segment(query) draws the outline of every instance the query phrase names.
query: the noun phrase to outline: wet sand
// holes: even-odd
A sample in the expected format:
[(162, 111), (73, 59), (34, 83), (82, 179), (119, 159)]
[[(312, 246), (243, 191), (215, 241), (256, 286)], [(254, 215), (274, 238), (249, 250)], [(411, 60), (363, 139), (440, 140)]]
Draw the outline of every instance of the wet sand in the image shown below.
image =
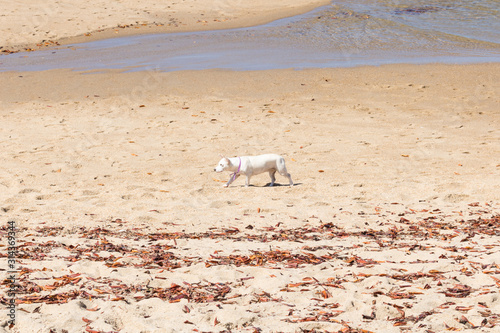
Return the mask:
[(238, 0), (183, 0), (167, 3), (149, 0), (132, 1), (128, 0), (110, 3), (105, 3), (99, 0), (77, 0), (70, 3), (61, 3), (55, 0), (49, 0), (41, 4), (36, 1), (10, 2), (2, 2), (3, 14), (0, 18), (0, 31), (2, 31), (2, 40), (0, 44), (0, 52), (6, 52), (49, 47), (60, 44), (64, 45), (133, 35), (172, 32), (201, 31), (253, 26), (266, 23), (278, 19), (301, 14), (320, 6), (328, 4), (329, 0), (312, 0), (308, 1), (292, 0), (280, 0), (271, 2), (262, 0), (249, 2)]

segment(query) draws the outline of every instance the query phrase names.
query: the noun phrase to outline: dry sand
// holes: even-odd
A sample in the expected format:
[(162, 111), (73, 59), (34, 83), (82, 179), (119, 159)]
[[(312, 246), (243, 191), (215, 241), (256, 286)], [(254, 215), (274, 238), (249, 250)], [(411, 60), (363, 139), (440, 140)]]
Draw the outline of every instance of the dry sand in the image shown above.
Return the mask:
[[(499, 261), (500, 163), (499, 64), (463, 66), (407, 65), (328, 70), (244, 72), (214, 71), (162, 73), (157, 72), (84, 74), (67, 71), (2, 74), (1, 115), (1, 222), (16, 221), (22, 291), (18, 296), (17, 321), (13, 332), (78, 332), (86, 329), (105, 332), (254, 331), (275, 332), (324, 331), (437, 332), (452, 328), (474, 331), (474, 325), (492, 333), (497, 329), (500, 303), (498, 296)], [(245, 188), (240, 178), (229, 188), (221, 187), (230, 175), (212, 172), (221, 152), (231, 156), (266, 152), (282, 153), (297, 186), (266, 187), (268, 175), (254, 176), (253, 186)], [(277, 175), (279, 184), (288, 183)]]
[[(15, 326), (9, 329), (6, 309), (0, 319), (0, 332), (355, 332), (439, 332), (453, 330), (468, 332), (496, 332), (500, 326), (500, 109), (500, 64), (475, 65), (398, 65), (345, 69), (289, 70), (254, 72), (206, 71), (181, 72), (85, 73), (66, 71), (0, 73), (0, 213), (2, 306), (15, 299)], [(283, 154), (296, 186), (266, 186), (270, 179), (264, 174), (252, 178), (253, 186), (246, 188), (241, 177), (229, 188), (221, 187), (230, 175), (212, 172), (220, 153), (232, 156), (266, 152)], [(8, 221), (15, 221), (18, 252), (15, 257), (17, 295), (9, 296)], [(277, 183), (288, 184), (277, 174)]]

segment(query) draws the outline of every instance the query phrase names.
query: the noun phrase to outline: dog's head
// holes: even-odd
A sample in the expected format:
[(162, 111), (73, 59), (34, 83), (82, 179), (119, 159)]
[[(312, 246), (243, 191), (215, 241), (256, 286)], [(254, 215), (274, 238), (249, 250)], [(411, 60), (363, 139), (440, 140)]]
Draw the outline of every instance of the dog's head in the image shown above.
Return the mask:
[(231, 163), (228, 158), (224, 157), (218, 162), (218, 163), (214, 169), (214, 171), (218, 172), (222, 172), (223, 171), (229, 167)]

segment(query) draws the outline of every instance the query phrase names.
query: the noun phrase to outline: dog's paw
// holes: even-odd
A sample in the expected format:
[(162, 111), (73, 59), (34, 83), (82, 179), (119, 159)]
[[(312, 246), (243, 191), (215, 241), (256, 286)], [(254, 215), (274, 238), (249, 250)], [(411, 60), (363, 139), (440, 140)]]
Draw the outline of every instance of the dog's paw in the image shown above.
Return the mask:
[(228, 184), (223, 184), (223, 187), (226, 188), (228, 187)]

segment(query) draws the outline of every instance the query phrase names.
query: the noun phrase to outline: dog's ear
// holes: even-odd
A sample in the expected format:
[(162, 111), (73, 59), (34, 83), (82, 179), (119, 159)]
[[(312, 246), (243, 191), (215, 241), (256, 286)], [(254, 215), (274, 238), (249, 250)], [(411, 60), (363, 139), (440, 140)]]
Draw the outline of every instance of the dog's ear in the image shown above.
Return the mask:
[(230, 163), (231, 165), (230, 159), (225, 156), (221, 154), (219, 154), (221, 158), (227, 161), (229, 165)]

